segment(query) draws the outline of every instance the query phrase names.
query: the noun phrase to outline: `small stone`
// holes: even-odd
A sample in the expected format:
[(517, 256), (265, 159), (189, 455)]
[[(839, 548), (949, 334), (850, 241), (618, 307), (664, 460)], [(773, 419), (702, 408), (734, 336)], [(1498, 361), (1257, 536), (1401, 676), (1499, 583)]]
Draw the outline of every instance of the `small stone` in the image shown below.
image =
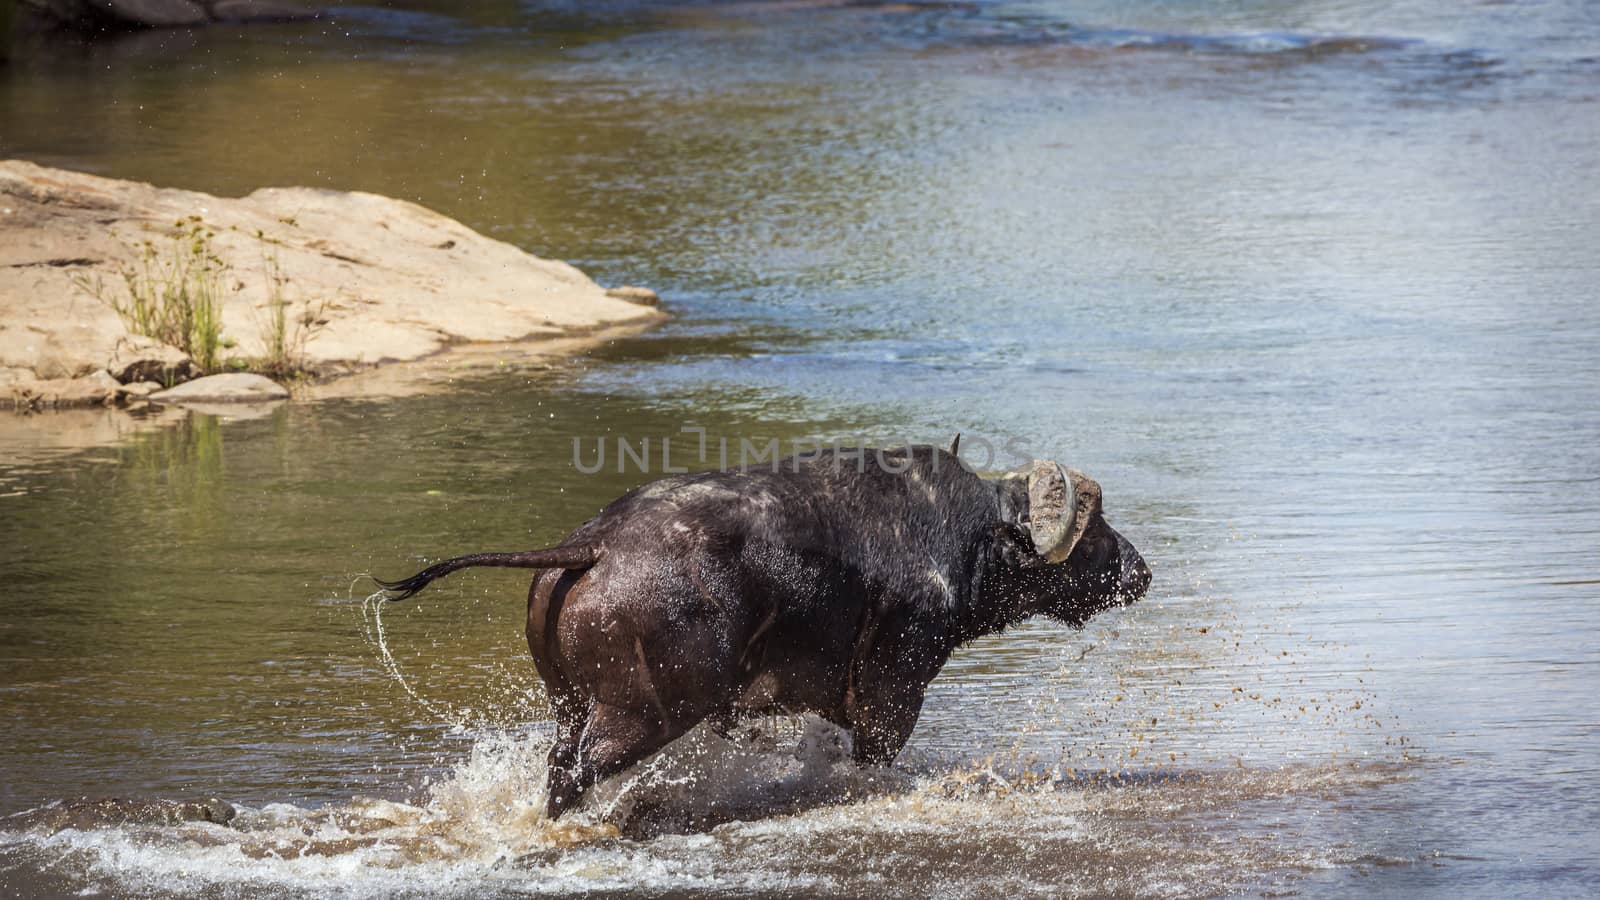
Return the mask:
[(119, 393), (126, 399), (144, 399), (157, 392), (163, 390), (163, 385), (157, 382), (143, 381), (123, 384), (119, 388)]
[(181, 351), (149, 337), (130, 335), (120, 340), (107, 367), (108, 371), (122, 384), (152, 381), (170, 385), (188, 381), (202, 374), (190, 358)]
[(251, 373), (228, 373), (203, 377), (150, 395), (149, 399), (154, 402), (163, 403), (206, 402), (256, 402), (287, 399), (290, 395), (286, 388), (263, 376)]
[(640, 286), (618, 286), (606, 290), (607, 296), (640, 305), (654, 307), (659, 305), (660, 301), (659, 295), (652, 289)]

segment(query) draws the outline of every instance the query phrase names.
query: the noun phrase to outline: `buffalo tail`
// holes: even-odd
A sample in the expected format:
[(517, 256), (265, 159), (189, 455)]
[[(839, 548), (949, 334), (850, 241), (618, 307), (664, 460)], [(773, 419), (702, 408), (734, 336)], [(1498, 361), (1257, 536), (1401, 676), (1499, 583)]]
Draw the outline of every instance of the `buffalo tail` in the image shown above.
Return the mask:
[(463, 568), (486, 566), (532, 569), (579, 569), (593, 566), (600, 556), (597, 546), (581, 544), (513, 553), (484, 553), (464, 555), (435, 564), (407, 578), (391, 582), (375, 579), (378, 585), (391, 594), (386, 600), (393, 601), (403, 600), (413, 596), (434, 580)]

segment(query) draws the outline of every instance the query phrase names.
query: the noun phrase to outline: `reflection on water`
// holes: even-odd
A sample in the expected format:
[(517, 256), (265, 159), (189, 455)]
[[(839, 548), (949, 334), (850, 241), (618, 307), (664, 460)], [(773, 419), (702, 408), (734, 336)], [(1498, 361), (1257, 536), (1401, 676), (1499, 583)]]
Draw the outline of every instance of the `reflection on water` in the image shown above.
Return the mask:
[[(1585, 894), (1596, 882), (1595, 534), (1600, 534), (1594, 238), (1600, 225), (1600, 25), (1592, 3), (1090, 3), (451, 4), (344, 10), (332, 23), (154, 36), (89, 48), (33, 47), (0, 73), (0, 154), (231, 194), (285, 182), (373, 190), (423, 201), (498, 237), (582, 264), (604, 282), (650, 283), (675, 307), (673, 323), (554, 368), (514, 358), (443, 374), (447, 393), (290, 403), (257, 418), (172, 414), (126, 427), (79, 416), (84, 451), (64, 456), (32, 419), (0, 427), (0, 570), (9, 592), (0, 634), (0, 814), (91, 796), (231, 802), (236, 820), (61, 829), (64, 805), (12, 820), (0, 848), (0, 882), (12, 890), (344, 889), (354, 893), (661, 891), (1197, 895), (1248, 891)], [(573, 469), (571, 439), (681, 437), (685, 423), (717, 436), (913, 438), (945, 445), (954, 431), (1013, 437), (1096, 476), (1112, 523), (1137, 543), (1157, 574), (1148, 600), (1073, 632), (1035, 621), (962, 650), (935, 683), (911, 749), (888, 774), (836, 765), (826, 736), (788, 722), (731, 748), (701, 737), (613, 785), (612, 804), (567, 831), (538, 820), (544, 695), (521, 640), (525, 575), (464, 571), (383, 616), (389, 666), (362, 611), (363, 572), (390, 577), (455, 552), (548, 545), (644, 476)]]

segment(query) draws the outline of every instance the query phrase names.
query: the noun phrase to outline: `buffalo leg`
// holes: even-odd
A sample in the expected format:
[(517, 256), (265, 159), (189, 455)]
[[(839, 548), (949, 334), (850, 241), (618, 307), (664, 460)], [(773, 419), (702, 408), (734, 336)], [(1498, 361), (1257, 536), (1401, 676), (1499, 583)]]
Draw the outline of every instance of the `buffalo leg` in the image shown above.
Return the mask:
[(944, 662), (944, 657), (926, 649), (936, 644), (936, 636), (929, 634), (902, 611), (874, 624), (860, 640), (866, 647), (854, 663), (852, 694), (847, 707), (854, 739), (854, 757), (858, 765), (886, 765), (893, 762), (910, 737), (920, 714), (926, 689)]
[(553, 820), (577, 805), (590, 787), (609, 776), (625, 770), (665, 746), (687, 730), (680, 725), (662, 721), (657, 715), (597, 703), (591, 708), (578, 743), (576, 765), (559, 769), (551, 769), (549, 775), (547, 816)]
[(584, 722), (584, 711), (569, 698), (553, 698), (556, 723), (556, 733), (547, 757), (547, 771), (549, 784), (547, 814), (554, 819), (564, 808), (555, 799), (573, 794), (571, 788), (565, 786), (575, 779), (579, 753), (579, 742)]
[(853, 715), (853, 755), (857, 765), (887, 765), (892, 763), (909, 739), (919, 716), (924, 694), (923, 689), (906, 687), (898, 690), (866, 691)]
[(712, 713), (705, 720), (708, 727), (723, 740), (731, 740), (733, 729), (737, 726), (739, 718), (737, 713), (731, 706)]

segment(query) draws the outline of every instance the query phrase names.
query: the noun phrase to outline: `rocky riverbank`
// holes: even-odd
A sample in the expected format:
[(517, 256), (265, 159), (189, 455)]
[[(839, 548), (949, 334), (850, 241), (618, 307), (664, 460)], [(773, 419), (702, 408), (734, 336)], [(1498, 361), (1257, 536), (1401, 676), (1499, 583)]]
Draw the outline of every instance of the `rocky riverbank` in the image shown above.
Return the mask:
[[(2, 161), (0, 165), (0, 405), (31, 409), (178, 400), (185, 393), (215, 401), (229, 393), (220, 382), (171, 387), (223, 372), (252, 400), (274, 392), (271, 385), (239, 375), (250, 371), (317, 383), (391, 362), (423, 359), (457, 345), (582, 335), (617, 326), (641, 326), (661, 317), (653, 291), (626, 287), (607, 290), (567, 263), (536, 257), (415, 204), (371, 194), (271, 187), (234, 199), (47, 168), (23, 161)], [(150, 308), (173, 298), (202, 307), (175, 326)], [(173, 334), (194, 335), (193, 318), (214, 315), (213, 340), (181, 340)]]

